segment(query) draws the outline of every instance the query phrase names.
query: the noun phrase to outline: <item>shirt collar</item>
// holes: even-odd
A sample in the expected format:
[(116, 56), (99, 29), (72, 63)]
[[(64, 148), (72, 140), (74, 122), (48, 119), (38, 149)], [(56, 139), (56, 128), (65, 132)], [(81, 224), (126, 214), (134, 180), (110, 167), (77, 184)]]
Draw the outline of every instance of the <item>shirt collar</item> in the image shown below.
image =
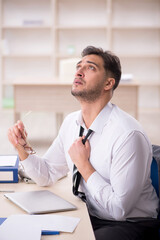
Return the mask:
[[(106, 124), (107, 123), (111, 112), (113, 108), (113, 106), (110, 102), (105, 105), (105, 106), (97, 116), (96, 118), (91, 125), (90, 128), (91, 129), (95, 132), (100, 133), (102, 133), (103, 128)], [(76, 121), (77, 125), (84, 127), (86, 130), (86, 127), (83, 120), (82, 116), (82, 112), (80, 111), (77, 117)]]

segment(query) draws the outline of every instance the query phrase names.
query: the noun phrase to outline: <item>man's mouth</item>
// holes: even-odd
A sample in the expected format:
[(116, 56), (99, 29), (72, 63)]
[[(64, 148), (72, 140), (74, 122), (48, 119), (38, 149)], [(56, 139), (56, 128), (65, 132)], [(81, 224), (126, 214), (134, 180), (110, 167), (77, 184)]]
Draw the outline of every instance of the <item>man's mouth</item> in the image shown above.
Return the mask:
[(75, 78), (74, 80), (74, 84), (81, 85), (83, 84), (83, 80), (81, 79)]

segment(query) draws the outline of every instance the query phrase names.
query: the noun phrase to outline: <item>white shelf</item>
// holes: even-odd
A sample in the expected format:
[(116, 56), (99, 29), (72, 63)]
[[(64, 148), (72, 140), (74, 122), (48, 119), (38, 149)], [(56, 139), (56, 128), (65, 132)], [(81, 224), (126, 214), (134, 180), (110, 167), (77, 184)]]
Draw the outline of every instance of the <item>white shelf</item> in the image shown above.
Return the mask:
[(123, 53), (116, 51), (116, 54), (121, 58), (160, 58), (160, 53), (154, 52), (156, 53), (151, 54), (143, 53), (131, 53), (133, 54), (129, 53), (131, 54), (127, 53)]
[(5, 58), (51, 58), (52, 57), (51, 54), (17, 54), (3, 55), (5, 54), (1, 55)]
[(36, 84), (41, 85), (52, 84), (54, 83), (54, 79), (48, 78), (42, 78), (38, 77), (40, 78), (24, 77), (23, 75), (23, 78), (14, 78), (10, 80), (11, 79), (7, 79), (4, 84), (5, 85), (10, 85), (11, 83), (14, 84), (23, 84), (21, 85), (34, 84), (32, 85)]
[(36, 30), (50, 29), (53, 27), (50, 25), (41, 25), (43, 26), (36, 25), (38, 26), (34, 25), (28, 25), (24, 26), (18, 25), (9, 25), (11, 26), (7, 25), (9, 26), (2, 26), (2, 30), (33, 30), (31, 29)]
[(160, 25), (155, 26), (157, 25), (150, 26), (144, 25), (137, 25), (133, 26), (135, 25), (129, 26), (130, 25), (125, 25), (119, 26), (121, 25), (114, 26), (113, 24), (112, 29), (115, 30), (125, 30), (129, 31), (136, 30), (160, 30)]
[(78, 55), (74, 54), (56, 54), (57, 61), (58, 60), (62, 59), (75, 58), (79, 58), (80, 57), (80, 53), (79, 55), (77, 54)]
[(58, 30), (97, 30), (95, 29), (99, 30), (98, 29), (106, 30), (107, 29), (105, 25), (99, 26), (88, 25), (82, 26), (84, 25), (80, 26), (76, 26), (72, 25), (73, 26), (57, 26), (55, 27), (57, 31)]

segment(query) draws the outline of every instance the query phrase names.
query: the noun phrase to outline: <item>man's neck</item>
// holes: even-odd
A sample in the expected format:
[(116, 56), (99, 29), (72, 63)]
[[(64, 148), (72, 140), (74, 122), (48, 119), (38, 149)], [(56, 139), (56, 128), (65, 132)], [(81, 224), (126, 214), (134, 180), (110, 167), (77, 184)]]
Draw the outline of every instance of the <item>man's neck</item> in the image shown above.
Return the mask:
[(87, 128), (89, 128), (93, 122), (100, 112), (109, 101), (110, 100), (105, 100), (103, 101), (97, 101), (92, 103), (84, 102), (80, 102), (81, 106), (83, 120)]

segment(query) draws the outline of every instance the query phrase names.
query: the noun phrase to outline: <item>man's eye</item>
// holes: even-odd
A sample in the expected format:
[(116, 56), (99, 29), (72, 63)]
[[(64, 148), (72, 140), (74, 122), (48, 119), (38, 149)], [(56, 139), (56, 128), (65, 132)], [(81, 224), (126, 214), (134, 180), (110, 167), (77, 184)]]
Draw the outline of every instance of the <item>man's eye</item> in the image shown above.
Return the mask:
[(91, 70), (95, 70), (95, 67), (93, 66), (89, 66), (89, 67)]
[(80, 67), (78, 64), (76, 67), (76, 69), (77, 71)]

